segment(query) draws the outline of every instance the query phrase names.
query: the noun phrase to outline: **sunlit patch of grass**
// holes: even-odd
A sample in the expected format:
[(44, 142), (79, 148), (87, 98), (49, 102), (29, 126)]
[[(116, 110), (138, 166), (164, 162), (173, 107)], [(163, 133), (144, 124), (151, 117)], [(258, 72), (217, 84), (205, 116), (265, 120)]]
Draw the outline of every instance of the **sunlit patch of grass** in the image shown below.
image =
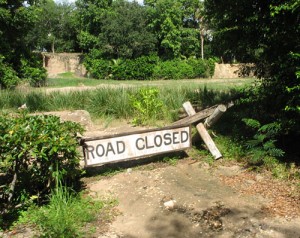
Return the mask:
[(32, 205), (27, 211), (23, 212), (15, 226), (16, 227), (23, 225), (30, 225), (38, 233), (39, 237), (62, 237), (66, 238), (81, 237), (87, 237), (89, 232), (91, 232), (96, 229), (91, 228), (86, 230), (87, 225), (97, 220), (101, 214), (102, 210), (108, 205), (113, 206), (114, 202), (106, 202), (99, 200), (94, 200), (89, 197), (85, 196), (76, 195), (60, 184), (53, 192), (50, 197), (49, 204), (39, 207)]

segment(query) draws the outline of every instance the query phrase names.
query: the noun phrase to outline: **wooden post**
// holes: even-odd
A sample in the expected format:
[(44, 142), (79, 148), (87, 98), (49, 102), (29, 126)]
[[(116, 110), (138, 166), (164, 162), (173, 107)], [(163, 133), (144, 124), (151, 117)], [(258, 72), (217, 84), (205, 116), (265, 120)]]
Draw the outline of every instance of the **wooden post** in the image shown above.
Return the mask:
[[(214, 142), (207, 131), (203, 123), (199, 123), (196, 127), (202, 139), (208, 148), (210, 152), (214, 157), (216, 159), (218, 159), (222, 157), (222, 155), (216, 146)], [(190, 102), (186, 102), (182, 105), (189, 116), (195, 115), (196, 113), (193, 107)]]
[(214, 142), (210, 136), (203, 123), (199, 123), (196, 127), (201, 137), (208, 148), (210, 152), (216, 160), (222, 157), (222, 155), (216, 146)]
[(219, 105), (211, 115), (205, 120), (204, 125), (206, 128), (210, 128), (213, 124), (215, 124), (218, 119), (222, 116), (225, 111), (226, 113), (227, 107), (225, 105), (221, 104), (222, 105)]

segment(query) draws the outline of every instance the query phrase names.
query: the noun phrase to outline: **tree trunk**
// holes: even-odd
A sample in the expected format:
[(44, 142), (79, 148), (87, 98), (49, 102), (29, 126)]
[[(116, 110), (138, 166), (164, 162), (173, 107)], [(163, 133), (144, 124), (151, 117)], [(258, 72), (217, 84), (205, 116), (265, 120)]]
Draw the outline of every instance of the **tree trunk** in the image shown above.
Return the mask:
[(200, 31), (201, 45), (201, 58), (204, 59), (204, 37), (202, 33), (202, 31)]

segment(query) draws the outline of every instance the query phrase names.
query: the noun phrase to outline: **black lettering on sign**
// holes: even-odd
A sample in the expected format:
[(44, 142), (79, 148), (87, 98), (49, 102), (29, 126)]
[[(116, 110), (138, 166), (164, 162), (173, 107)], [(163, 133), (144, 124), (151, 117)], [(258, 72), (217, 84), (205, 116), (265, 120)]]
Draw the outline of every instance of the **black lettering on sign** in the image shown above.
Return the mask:
[(115, 152), (113, 147), (110, 141), (107, 146), (107, 148), (106, 155), (107, 157), (109, 152), (113, 152), (114, 156), (115, 154)]
[(154, 138), (154, 143), (156, 147), (160, 147), (162, 144), (162, 137), (160, 135), (156, 135)]
[(164, 141), (165, 139), (164, 144), (165, 145), (170, 145), (172, 143), (171, 134), (170, 133), (166, 133), (165, 135), (164, 133)]
[(179, 144), (180, 142), (178, 137), (179, 133), (180, 132), (173, 132), (173, 144)]
[[(145, 149), (144, 140), (143, 138), (138, 138), (136, 141), (136, 147), (138, 150), (142, 150)], [(142, 141), (140, 144), (139, 141)]]
[(90, 154), (91, 153), (93, 159), (95, 159), (95, 157), (93, 153), (94, 151), (94, 147), (90, 145), (87, 145), (85, 148), (85, 149), (87, 153), (87, 158), (90, 159), (89, 153)]
[(181, 143), (187, 142), (189, 138), (189, 136), (188, 132), (184, 131), (181, 131)]
[(105, 153), (105, 149), (103, 145), (102, 144), (98, 144), (96, 147), (96, 154), (100, 157), (102, 157)]
[(154, 148), (154, 145), (149, 145), (148, 143), (148, 139), (147, 135), (145, 139), (146, 145), (146, 149), (149, 149)]
[(117, 141), (117, 150), (118, 154), (120, 154), (125, 152), (125, 143), (122, 141)]

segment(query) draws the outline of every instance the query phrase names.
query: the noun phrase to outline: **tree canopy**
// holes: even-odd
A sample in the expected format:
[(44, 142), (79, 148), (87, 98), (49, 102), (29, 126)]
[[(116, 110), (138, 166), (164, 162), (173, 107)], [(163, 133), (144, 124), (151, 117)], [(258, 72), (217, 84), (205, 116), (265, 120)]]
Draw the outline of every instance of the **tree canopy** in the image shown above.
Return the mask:
[(35, 6), (33, 1), (25, 2), (21, 0), (0, 0), (0, 88), (10, 88), (16, 86), (20, 79), (20, 78), (29, 76), (29, 72), (37, 68), (36, 74), (43, 78), (45, 75), (44, 71), (32, 55), (32, 52), (28, 49), (25, 38), (32, 27), (37, 20), (39, 9)]
[(205, 0), (204, 7), (206, 15), (206, 19), (213, 33), (213, 46), (215, 54), (220, 57), (229, 62), (235, 59), (241, 62), (250, 62), (255, 63), (255, 71), (257, 76), (262, 79), (261, 86), (257, 88), (257, 92), (252, 94), (250, 98), (252, 110), (258, 111), (258, 114), (253, 114), (265, 122), (273, 121), (281, 125), (283, 135), (295, 135), (299, 137), (300, 133), (300, 75), (299, 71), (300, 67), (300, 0), (286, 0), (282, 1), (272, 0), (265, 0), (261, 1), (251, 0), (230, 0), (223, 1), (209, 0)]

